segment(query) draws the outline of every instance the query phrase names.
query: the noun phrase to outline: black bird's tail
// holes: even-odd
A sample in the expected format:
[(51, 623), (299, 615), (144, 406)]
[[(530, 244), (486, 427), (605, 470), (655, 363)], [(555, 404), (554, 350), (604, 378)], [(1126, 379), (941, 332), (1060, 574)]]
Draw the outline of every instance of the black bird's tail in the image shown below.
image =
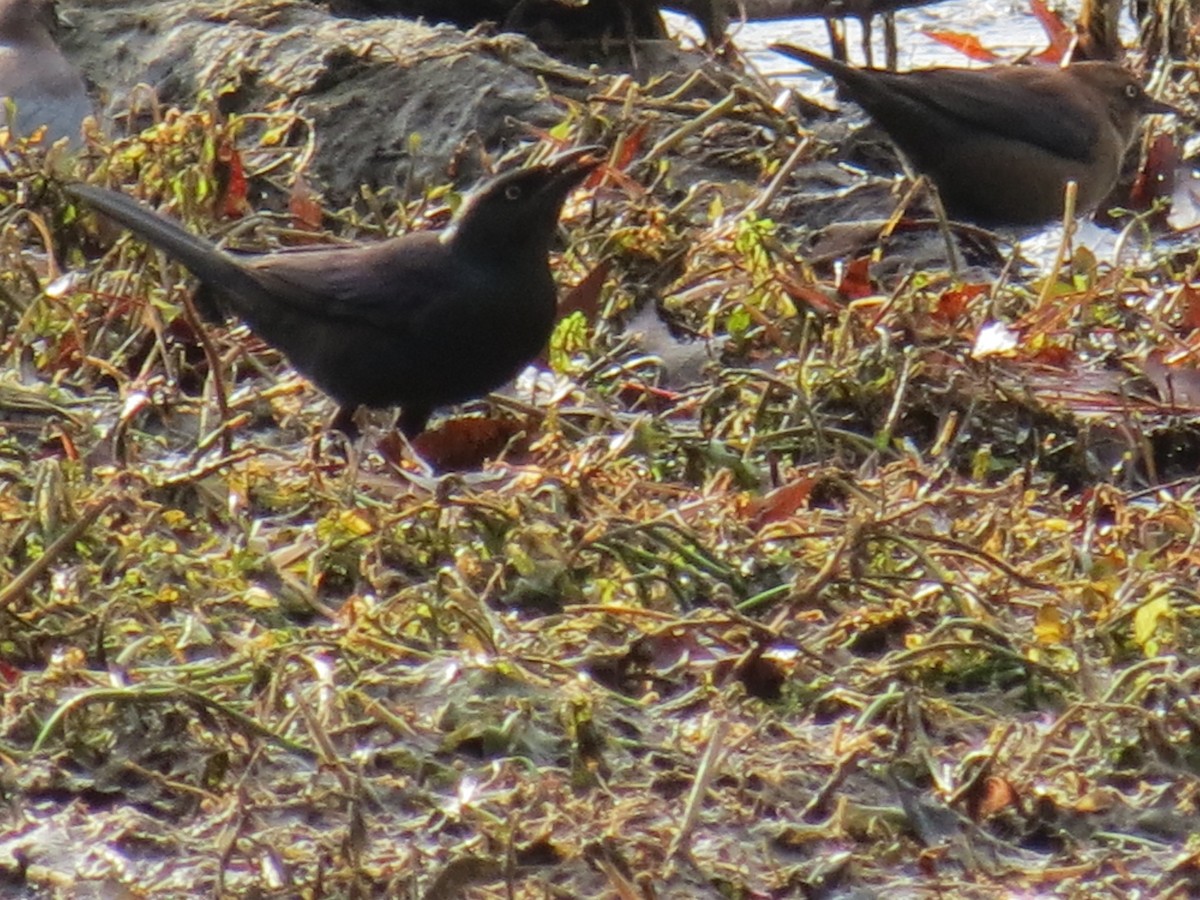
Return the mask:
[(268, 293), (262, 284), (242, 263), (206, 240), (192, 234), (173, 221), (149, 209), (123, 193), (83, 183), (65, 185), (66, 192), (82, 199), (181, 263), (204, 283), (218, 289), (223, 293), (250, 298), (258, 298)]

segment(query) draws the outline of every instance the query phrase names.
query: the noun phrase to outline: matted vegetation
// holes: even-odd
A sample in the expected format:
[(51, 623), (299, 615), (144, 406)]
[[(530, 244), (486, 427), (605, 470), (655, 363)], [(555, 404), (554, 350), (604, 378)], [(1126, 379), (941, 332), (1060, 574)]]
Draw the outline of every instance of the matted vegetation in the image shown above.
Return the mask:
[[(686, 89), (663, 97), (623, 81), (587, 104), (564, 103), (564, 122), (543, 144), (601, 141), (614, 148), (608, 172), (569, 203), (558, 275), (568, 308), (549, 354), (556, 377), (460, 411), (417, 449), (457, 471), (439, 475), (414, 464), (377, 417), (356, 448), (322, 435), (330, 404), (242, 328), (205, 329), (188, 309), (182, 273), (72, 205), (17, 147), (5, 185), (0, 470), (2, 753), (6, 807), (0, 866), (12, 887), (63, 897), (123, 889), (133, 896), (721, 897), (1190, 895), (1197, 887), (1197, 598), (1196, 263), (1191, 249), (1116, 268), (1078, 248), (1055, 273), (1019, 267), (979, 282), (923, 270), (879, 284), (868, 267), (876, 236), (843, 268), (807, 260), (796, 230), (780, 218), (798, 126), (744, 85), (708, 118)], [(162, 205), (200, 231), (249, 250), (336, 237), (361, 239), (444, 222), (450, 189), (365, 196), (351, 209), (327, 216), (296, 184), (305, 156), (287, 145), (291, 116), (221, 121), (201, 107), (110, 146), (96, 138), (79, 172)]]

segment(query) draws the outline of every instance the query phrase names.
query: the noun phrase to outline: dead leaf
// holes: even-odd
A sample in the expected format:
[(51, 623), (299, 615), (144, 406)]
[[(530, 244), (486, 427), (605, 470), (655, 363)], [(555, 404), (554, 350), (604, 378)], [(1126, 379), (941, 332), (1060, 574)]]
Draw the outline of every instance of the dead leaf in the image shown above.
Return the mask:
[(1191, 283), (1183, 283), (1178, 289), (1174, 298), (1174, 304), (1180, 315), (1180, 327), (1183, 332), (1191, 332), (1200, 330), (1200, 288)]
[(775, 273), (776, 279), (794, 303), (806, 306), (815, 312), (828, 315), (837, 315), (844, 306), (813, 285), (804, 283), (797, 275), (795, 267), (778, 266)]
[(232, 142), (227, 139), (221, 142), (216, 151), (216, 160), (218, 180), (222, 187), (218, 208), (220, 217), (239, 218), (249, 212), (248, 195), (248, 183), (240, 154)]
[(1200, 408), (1200, 370), (1197, 366), (1195, 357), (1190, 354), (1180, 358), (1170, 356), (1160, 349), (1154, 349), (1148, 354), (1142, 366), (1143, 373), (1155, 388), (1162, 402), (1175, 407)]
[(747, 516), (757, 528), (790, 518), (807, 503), (817, 483), (817, 479), (809, 474), (790, 483), (775, 489), (751, 502), (746, 509)]
[(1054, 603), (1045, 603), (1038, 610), (1034, 627), (1035, 638), (1041, 645), (1055, 646), (1062, 645), (1070, 635), (1070, 623), (1065, 620), (1058, 605)]
[(590, 270), (584, 278), (564, 294), (558, 305), (558, 320), (577, 312), (581, 312), (589, 323), (595, 322), (598, 316), (603, 285), (612, 268), (611, 259), (604, 259)]
[[(1167, 133), (1159, 133), (1151, 142), (1147, 151), (1145, 163), (1141, 168), (1130, 190), (1129, 204), (1132, 209), (1149, 210), (1157, 201), (1170, 201), (1174, 195), (1176, 186), (1176, 173), (1181, 163), (1181, 154), (1173, 136)], [(1169, 204), (1159, 213), (1163, 218), (1169, 210)]]
[(988, 818), (1003, 810), (1016, 806), (1018, 797), (1016, 790), (1008, 780), (997, 776), (990, 776), (985, 779), (983, 792), (976, 810), (976, 819), (980, 820)]
[[(464, 417), (445, 421), (435, 428), (423, 433), (412, 441), (412, 448), (421, 458), (438, 472), (478, 470), (488, 459), (498, 456), (524, 428), (517, 420), (479, 417)], [(404, 442), (395, 432), (379, 440), (378, 449), (393, 465), (399, 465), (405, 456)]]
[(933, 319), (948, 323), (952, 323), (957, 321), (969, 311), (975, 300), (987, 295), (991, 289), (991, 285), (979, 283), (961, 285), (943, 292), (938, 298), (933, 311)]

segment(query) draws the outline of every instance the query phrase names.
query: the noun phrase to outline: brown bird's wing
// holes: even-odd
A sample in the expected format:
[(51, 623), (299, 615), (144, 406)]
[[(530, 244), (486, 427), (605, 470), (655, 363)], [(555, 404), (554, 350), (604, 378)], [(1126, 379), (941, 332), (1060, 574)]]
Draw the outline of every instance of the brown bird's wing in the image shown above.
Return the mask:
[(1043, 70), (1032, 67), (986, 70), (922, 70), (887, 77), (891, 88), (910, 98), (914, 104), (933, 108), (964, 126), (1036, 146), (1060, 157), (1088, 161), (1098, 138), (1098, 127), (1092, 116), (1081, 115), (1078, 106), (1064, 90), (1064, 74), (1057, 70)]
[(1080, 88), (1076, 80), (1062, 70), (1027, 66), (1013, 66), (976, 70), (941, 68), (898, 73), (875, 69), (860, 69), (796, 45), (776, 42), (771, 48), (828, 74), (908, 151), (926, 151), (940, 142), (956, 141), (964, 131), (994, 134), (1009, 140), (1033, 145), (1065, 159), (1089, 161), (1098, 136), (1098, 123), (1070, 96)]

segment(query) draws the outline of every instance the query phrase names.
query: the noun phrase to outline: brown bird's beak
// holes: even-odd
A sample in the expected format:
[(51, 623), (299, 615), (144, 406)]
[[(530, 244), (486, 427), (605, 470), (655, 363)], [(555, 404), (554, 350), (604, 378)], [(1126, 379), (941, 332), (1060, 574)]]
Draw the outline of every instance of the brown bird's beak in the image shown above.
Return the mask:
[(1171, 104), (1148, 97), (1141, 105), (1141, 112), (1146, 115), (1158, 114), (1163, 115), (1174, 115), (1182, 117), (1186, 115), (1185, 111)]

